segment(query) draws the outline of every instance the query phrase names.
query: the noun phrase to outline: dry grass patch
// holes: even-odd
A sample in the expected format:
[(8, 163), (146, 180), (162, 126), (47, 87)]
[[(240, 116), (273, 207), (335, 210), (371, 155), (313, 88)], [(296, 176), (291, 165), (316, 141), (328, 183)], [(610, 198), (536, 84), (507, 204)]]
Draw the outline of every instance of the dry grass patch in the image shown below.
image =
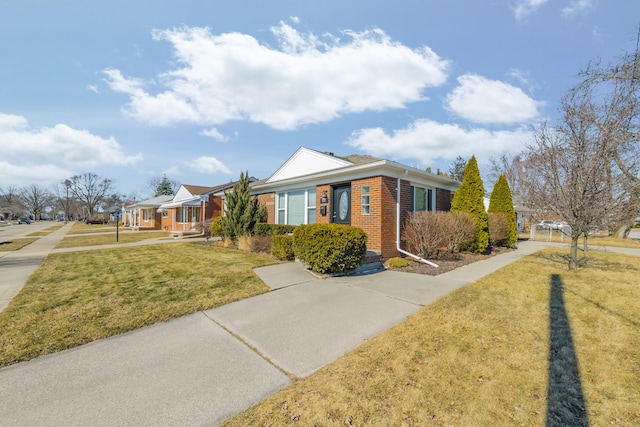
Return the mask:
[(4, 242), (0, 242), (0, 252), (9, 251), (15, 251), (20, 249), (37, 240), (37, 238), (19, 238)]
[[(116, 226), (107, 224), (87, 224), (81, 221), (75, 221), (72, 226), (68, 233), (72, 235), (77, 234), (91, 234), (95, 233), (116, 232)], [(120, 227), (120, 231), (128, 231), (130, 230)]]
[(62, 228), (63, 224), (57, 224), (43, 230), (36, 232), (31, 233), (27, 235), (28, 237), (33, 236), (33, 237), (37, 236), (40, 237), (45, 236), (61, 228)]
[(640, 248), (640, 241), (631, 239), (623, 239), (611, 237), (604, 237), (595, 236), (589, 237), (588, 244), (589, 246), (620, 247), (636, 248)]
[(460, 289), (413, 315), (408, 320), (362, 345), (343, 358), (285, 389), (245, 412), (225, 422), (225, 426), (272, 426), (291, 425), (294, 418), (302, 425), (414, 426), (439, 425), (584, 425), (585, 420), (593, 425), (639, 425), (640, 419), (640, 319), (639, 258), (608, 253), (591, 253), (588, 267), (574, 273), (567, 272), (564, 251), (548, 250), (525, 258), (479, 281)]
[(140, 232), (121, 234), (118, 235), (118, 240), (116, 243), (116, 233), (76, 236), (66, 236), (56, 247), (56, 249), (77, 247), (96, 246), (115, 244), (134, 243), (149, 239), (166, 238), (170, 237), (170, 233), (157, 231)]
[(50, 255), (31, 277), (23, 289), (0, 315), (0, 367), (48, 354), (121, 333), (202, 310), (206, 310), (268, 291), (267, 287), (253, 274), (252, 268), (272, 264), (273, 260), (253, 254), (186, 243), (171, 245), (157, 245), (54, 254)]

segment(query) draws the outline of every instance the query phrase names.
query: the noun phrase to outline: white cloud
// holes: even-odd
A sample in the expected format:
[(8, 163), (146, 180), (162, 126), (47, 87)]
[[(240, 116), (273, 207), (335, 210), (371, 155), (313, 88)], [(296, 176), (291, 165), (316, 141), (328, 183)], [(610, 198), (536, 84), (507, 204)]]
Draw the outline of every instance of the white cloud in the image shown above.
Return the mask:
[(208, 156), (202, 156), (198, 158), (189, 162), (185, 162), (183, 163), (196, 172), (207, 174), (211, 174), (214, 175), (219, 173), (223, 173), (227, 174), (231, 172), (223, 163), (214, 157)]
[(217, 141), (222, 142), (228, 142), (229, 138), (229, 137), (222, 134), (215, 128), (211, 128), (211, 129), (200, 132), (201, 135), (210, 137)]
[(95, 85), (87, 85), (86, 88), (91, 91), (95, 93), (99, 93), (98, 87)]
[(522, 123), (534, 119), (539, 115), (538, 106), (542, 104), (532, 99), (519, 88), (500, 81), (490, 80), (478, 75), (468, 74), (458, 78), (459, 85), (445, 98), (446, 108), (460, 117), (473, 122), (487, 124), (493, 123), (508, 124)]
[(571, 0), (568, 6), (564, 7), (561, 11), (562, 17), (569, 18), (577, 14), (586, 13), (591, 10), (595, 9), (596, 0)]
[(318, 36), (301, 32), (282, 22), (279, 26), (270, 28), (280, 47), (273, 49), (249, 35), (237, 33), (212, 34), (207, 28), (185, 28), (153, 32), (154, 40), (171, 42), (179, 66), (157, 77), (161, 88), (152, 94), (153, 82), (145, 83), (140, 79), (124, 77), (118, 69), (103, 70), (111, 90), (128, 94), (131, 98), (124, 111), (127, 115), (154, 125), (168, 125), (179, 122), (189, 122), (205, 125), (217, 125), (232, 120), (248, 120), (282, 130), (295, 129), (306, 124), (326, 122), (346, 114), (402, 108), (409, 103), (425, 99), (424, 89), (443, 84), (447, 77), (448, 63), (427, 47), (412, 49), (392, 40), (382, 30), (376, 29), (362, 32), (344, 31), (345, 42), (331, 35)]
[(521, 20), (533, 13), (542, 6), (548, 2), (548, 0), (517, 0), (512, 7), (516, 19)]
[(494, 157), (504, 153), (514, 153), (519, 152), (524, 148), (522, 144), (530, 139), (531, 133), (522, 127), (512, 131), (492, 131), (480, 128), (467, 129), (454, 124), (445, 124), (425, 119), (419, 119), (404, 129), (396, 130), (389, 134), (381, 128), (374, 128), (362, 129), (353, 133), (347, 144), (371, 155), (394, 159), (408, 159), (415, 160), (421, 164), (431, 164), (438, 160), (453, 160), (459, 155), (466, 158), (475, 154), (479, 162), (486, 162), (490, 157)]
[(163, 174), (168, 175), (166, 176), (172, 177), (179, 176), (180, 174), (180, 169), (176, 166), (172, 166), (168, 168), (164, 170), (163, 169)]
[(115, 165), (126, 166), (135, 164), (142, 159), (141, 154), (131, 156), (125, 154), (122, 148), (113, 137), (103, 138), (92, 134), (85, 130), (77, 130), (63, 124), (58, 124), (53, 127), (48, 127), (36, 129), (30, 127), (26, 118), (22, 116), (0, 113), (0, 147), (2, 147), (3, 171), (12, 171), (6, 175), (16, 180), (21, 176), (34, 179), (27, 179), (28, 183), (39, 180), (37, 174), (41, 172), (48, 182), (64, 177), (68, 177), (71, 171), (77, 172), (84, 170), (106, 165)]

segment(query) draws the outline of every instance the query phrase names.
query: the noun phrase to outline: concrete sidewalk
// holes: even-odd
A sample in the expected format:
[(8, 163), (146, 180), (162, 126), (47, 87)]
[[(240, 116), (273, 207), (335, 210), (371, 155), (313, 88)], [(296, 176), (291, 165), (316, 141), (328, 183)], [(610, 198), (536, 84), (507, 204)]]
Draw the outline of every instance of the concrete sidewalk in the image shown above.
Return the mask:
[(525, 242), (517, 250), (435, 277), (389, 271), (364, 276), (321, 279), (310, 274), (298, 263), (288, 263), (254, 270), (273, 291), (224, 306), (9, 367), (0, 370), (0, 425), (214, 425), (254, 404), (291, 383), (291, 378), (304, 377), (340, 357), (368, 339), (402, 321), (425, 305), (456, 289), (546, 245), (538, 242)]
[(16, 251), (6, 252), (0, 258), (0, 312), (2, 312), (13, 298), (22, 288), (28, 279), (53, 249), (64, 237), (73, 225), (72, 223), (68, 223), (59, 229), (40, 238), (26, 246)]

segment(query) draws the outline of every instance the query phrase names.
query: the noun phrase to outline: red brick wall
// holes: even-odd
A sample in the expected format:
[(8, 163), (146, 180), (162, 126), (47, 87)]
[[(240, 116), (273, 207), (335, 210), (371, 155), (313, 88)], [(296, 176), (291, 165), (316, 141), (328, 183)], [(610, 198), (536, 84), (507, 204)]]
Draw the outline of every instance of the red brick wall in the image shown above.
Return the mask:
[[(322, 185), (316, 186), (316, 223), (326, 224), (331, 222), (331, 201), (332, 193), (330, 185), (326, 184), (327, 185)], [(326, 207), (326, 216), (321, 216), (321, 209), (322, 205)], [(321, 200), (324, 196), (323, 192), (327, 191), (326, 192), (326, 197), (328, 201), (327, 203), (322, 203)]]
[(258, 201), (260, 205), (265, 206), (267, 214), (266, 222), (274, 225), (276, 216), (275, 207), (275, 193), (267, 193), (258, 195)]
[[(351, 225), (362, 229), (368, 235), (367, 246), (369, 250), (378, 251), (382, 251), (382, 233), (381, 220), (383, 213), (382, 205), (380, 196), (382, 191), (381, 178), (380, 176), (351, 181)], [(369, 186), (369, 201), (370, 205), (369, 214), (362, 214), (362, 186)]]
[[(382, 176), (375, 176), (351, 181), (351, 225), (361, 228), (368, 236), (367, 249), (380, 252), (385, 260), (400, 255), (396, 248), (396, 194), (397, 178)], [(331, 206), (332, 188), (331, 184), (316, 185), (316, 223), (331, 223)], [(401, 227), (412, 210), (411, 201), (411, 187), (409, 181), (401, 180)], [(275, 193), (259, 194), (259, 202), (267, 207), (267, 223), (275, 223), (276, 214), (275, 209)], [(449, 210), (450, 204), (450, 191), (436, 188), (436, 210)], [(362, 186), (370, 186), (370, 211), (368, 215), (362, 213)], [(320, 214), (320, 206), (326, 206), (327, 212), (326, 217)], [(320, 203), (324, 191), (326, 191), (328, 203)], [(405, 248), (405, 244), (401, 240), (401, 248)]]

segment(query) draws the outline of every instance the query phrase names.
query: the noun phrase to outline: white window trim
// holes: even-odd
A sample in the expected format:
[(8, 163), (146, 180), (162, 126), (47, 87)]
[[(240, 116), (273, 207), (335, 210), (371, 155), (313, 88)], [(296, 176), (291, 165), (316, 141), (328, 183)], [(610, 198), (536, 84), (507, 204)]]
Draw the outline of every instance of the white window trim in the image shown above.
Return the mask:
[[(371, 213), (371, 189), (369, 185), (363, 185), (361, 191), (361, 214), (364, 215), (370, 215)], [(366, 205), (364, 202), (364, 197), (367, 196), (368, 198), (368, 202)], [(368, 207), (368, 211), (366, 214), (364, 211), (364, 207), (366, 206)], [(365, 196), (364, 189), (365, 188), (367, 188), (367, 192)]]
[[(289, 198), (289, 192), (296, 192), (302, 190), (287, 190), (289, 191), (276, 192), (276, 207), (275, 224), (281, 224), (279, 221), (279, 215), (282, 210), (283, 213), (284, 222), (283, 224), (287, 225), (287, 217)], [(309, 218), (309, 210), (318, 208), (315, 202), (313, 206), (309, 205), (309, 192), (314, 191), (315, 193), (316, 188), (304, 188), (304, 224), (308, 224)], [(284, 207), (280, 206), (280, 195), (284, 193)]]

